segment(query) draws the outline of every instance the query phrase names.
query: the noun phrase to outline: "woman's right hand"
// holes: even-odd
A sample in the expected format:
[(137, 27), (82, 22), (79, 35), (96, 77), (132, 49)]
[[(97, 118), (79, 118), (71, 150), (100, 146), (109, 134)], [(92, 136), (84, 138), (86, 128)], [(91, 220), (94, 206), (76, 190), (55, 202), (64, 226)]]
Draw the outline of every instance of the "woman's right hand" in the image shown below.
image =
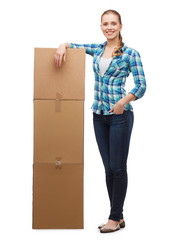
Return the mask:
[(60, 44), (56, 51), (55, 55), (54, 56), (54, 60), (56, 67), (60, 67), (63, 59), (65, 63), (66, 61), (66, 43), (62, 43), (64, 44)]

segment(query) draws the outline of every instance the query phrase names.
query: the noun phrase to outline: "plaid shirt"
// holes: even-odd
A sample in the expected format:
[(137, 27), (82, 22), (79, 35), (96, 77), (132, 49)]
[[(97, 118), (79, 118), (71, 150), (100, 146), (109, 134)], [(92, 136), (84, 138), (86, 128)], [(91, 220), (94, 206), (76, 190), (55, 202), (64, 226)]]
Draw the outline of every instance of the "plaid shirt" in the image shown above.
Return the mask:
[[(126, 95), (126, 90), (124, 89), (125, 85), (126, 79), (129, 75), (131, 71), (134, 79), (135, 87), (129, 92), (136, 96), (136, 100), (142, 97), (146, 90), (146, 84), (144, 72), (139, 52), (132, 48), (126, 46), (123, 41), (124, 46), (120, 50), (123, 54), (117, 57), (115, 55), (112, 59), (106, 71), (102, 77), (99, 68), (99, 62), (101, 57), (104, 52), (105, 47), (108, 41), (103, 42), (105, 43), (98, 44), (92, 43), (94, 44), (81, 44), (69, 43), (70, 48), (85, 48), (87, 54), (93, 56), (93, 68), (95, 77), (94, 94), (94, 101), (91, 107), (92, 111), (97, 114), (101, 114), (101, 109), (103, 109), (103, 115), (110, 115), (115, 113), (113, 112), (108, 113), (118, 101)], [(125, 110), (129, 110), (133, 111), (133, 106), (129, 103), (124, 106)]]

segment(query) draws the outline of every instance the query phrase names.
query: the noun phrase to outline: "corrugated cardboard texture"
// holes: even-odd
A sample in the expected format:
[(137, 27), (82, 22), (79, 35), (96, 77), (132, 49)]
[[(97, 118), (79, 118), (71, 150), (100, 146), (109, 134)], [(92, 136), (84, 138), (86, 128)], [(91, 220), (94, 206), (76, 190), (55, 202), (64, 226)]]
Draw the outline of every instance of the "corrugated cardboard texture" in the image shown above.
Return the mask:
[(67, 48), (66, 57), (66, 62), (63, 61), (61, 67), (56, 67), (54, 61), (54, 55), (57, 49), (53, 48), (35, 48), (34, 51), (35, 56), (34, 61), (34, 99), (69, 99), (84, 100), (85, 96), (84, 88), (85, 84), (84, 85), (85, 73), (85, 49), (73, 49)]
[(60, 159), (63, 163), (83, 163), (84, 153), (84, 101), (80, 101), (62, 100), (58, 101), (54, 100), (34, 100), (34, 163), (55, 163), (56, 159)]
[(65, 164), (61, 167), (54, 164), (34, 164), (33, 167), (33, 229), (64, 229), (83, 228), (83, 169), (84, 171), (83, 164)]

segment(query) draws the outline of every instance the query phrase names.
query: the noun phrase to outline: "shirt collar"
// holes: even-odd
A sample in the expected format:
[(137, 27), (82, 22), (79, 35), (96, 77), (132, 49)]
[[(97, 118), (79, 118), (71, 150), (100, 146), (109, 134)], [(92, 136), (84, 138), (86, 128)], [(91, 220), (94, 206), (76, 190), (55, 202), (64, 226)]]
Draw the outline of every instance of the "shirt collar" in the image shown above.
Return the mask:
[[(127, 47), (125, 43), (123, 42), (122, 41), (123, 47), (119, 50), (122, 52), (124, 52), (125, 51)], [(106, 40), (105, 42), (101, 43), (101, 46), (104, 47), (106, 46), (107, 42)]]

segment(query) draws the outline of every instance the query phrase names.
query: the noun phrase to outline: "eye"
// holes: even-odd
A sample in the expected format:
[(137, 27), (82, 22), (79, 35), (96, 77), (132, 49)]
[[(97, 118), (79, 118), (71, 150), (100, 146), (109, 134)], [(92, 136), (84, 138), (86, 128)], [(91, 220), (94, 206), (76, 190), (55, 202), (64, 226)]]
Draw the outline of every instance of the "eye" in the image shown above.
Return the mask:
[[(117, 22), (111, 22), (111, 25), (115, 26), (116, 24), (117, 26)], [(103, 26), (107, 26), (108, 24), (109, 23), (105, 22), (104, 21)]]

